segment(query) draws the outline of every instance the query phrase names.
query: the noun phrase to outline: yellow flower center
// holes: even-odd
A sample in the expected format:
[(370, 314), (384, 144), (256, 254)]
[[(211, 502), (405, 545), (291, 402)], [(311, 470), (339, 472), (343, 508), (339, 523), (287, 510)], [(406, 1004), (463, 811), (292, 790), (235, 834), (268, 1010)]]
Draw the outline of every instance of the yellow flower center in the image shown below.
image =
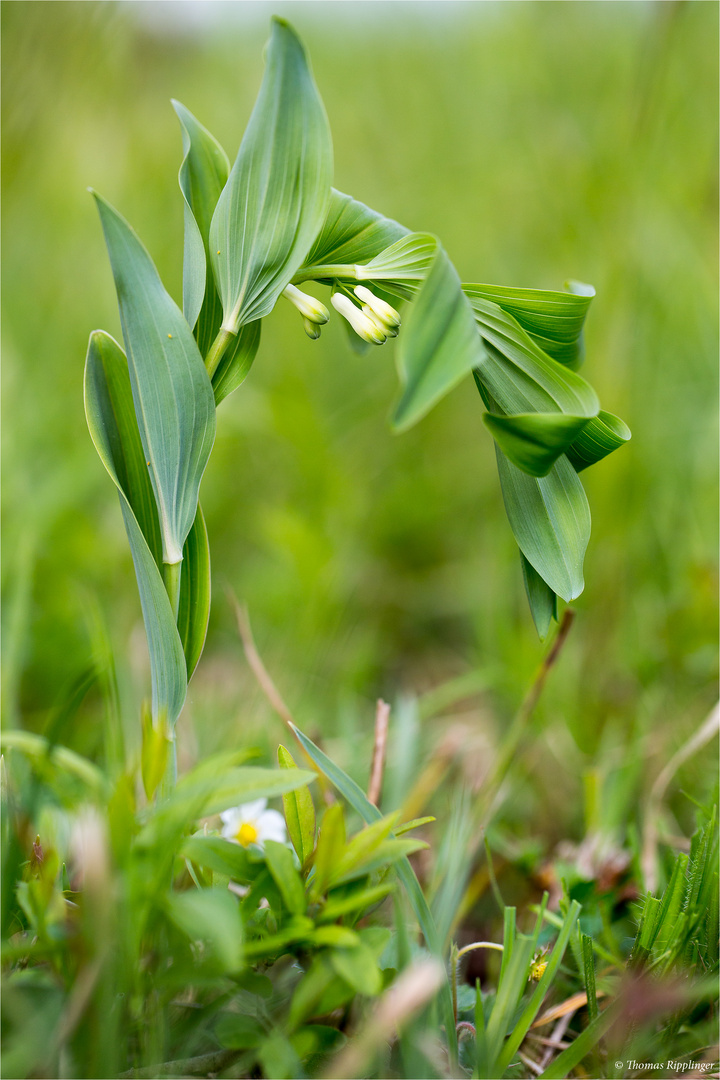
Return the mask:
[(247, 847), (251, 844), (256, 842), (258, 837), (258, 831), (254, 824), (247, 822), (243, 822), (236, 835), (236, 838), (243, 847)]

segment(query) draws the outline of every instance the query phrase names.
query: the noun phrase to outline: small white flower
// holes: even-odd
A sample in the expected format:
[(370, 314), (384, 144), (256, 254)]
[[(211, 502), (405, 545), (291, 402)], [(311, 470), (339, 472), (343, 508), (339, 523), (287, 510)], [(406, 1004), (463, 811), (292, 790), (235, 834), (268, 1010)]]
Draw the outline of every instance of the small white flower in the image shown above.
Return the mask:
[(235, 842), (246, 848), (253, 844), (261, 848), (267, 840), (287, 843), (286, 828), (284, 818), (277, 810), (267, 809), (267, 799), (260, 799), (251, 803), (231, 808), (220, 814), (223, 823), (222, 836)]
[(382, 328), (372, 315), (369, 315), (362, 311), (344, 294), (337, 292), (331, 298), (331, 303), (339, 313), (345, 317), (357, 334), (365, 341), (372, 344), (383, 344), (388, 336), (386, 330)]
[(304, 318), (313, 324), (322, 325), (329, 321), (329, 313), (325, 305), (314, 297), (303, 292), (290, 283), (283, 291), (283, 295), (290, 300)]
[(355, 287), (354, 293), (363, 303), (363, 311), (374, 319), (387, 336), (397, 336), (397, 332), (401, 324), (400, 314), (388, 303), (374, 294), (364, 286), (360, 285)]

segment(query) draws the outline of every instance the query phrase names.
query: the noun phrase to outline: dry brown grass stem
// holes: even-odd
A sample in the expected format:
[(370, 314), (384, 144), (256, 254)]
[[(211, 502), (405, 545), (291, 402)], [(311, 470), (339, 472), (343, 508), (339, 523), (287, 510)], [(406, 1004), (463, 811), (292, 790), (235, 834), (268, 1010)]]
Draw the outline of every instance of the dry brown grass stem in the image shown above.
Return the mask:
[(387, 740), (390, 712), (390, 705), (378, 698), (376, 708), (374, 744), (368, 794), (368, 801), (377, 806), (381, 795), (384, 766), (386, 754)]
[[(587, 994), (583, 991), (571, 996), (563, 1002), (551, 1008), (544, 1013), (531, 1025), (531, 1029), (535, 1029), (560, 1019), (568, 1014), (572, 1014), (587, 1004)], [(606, 996), (605, 990), (597, 990), (596, 997), (599, 998)]]

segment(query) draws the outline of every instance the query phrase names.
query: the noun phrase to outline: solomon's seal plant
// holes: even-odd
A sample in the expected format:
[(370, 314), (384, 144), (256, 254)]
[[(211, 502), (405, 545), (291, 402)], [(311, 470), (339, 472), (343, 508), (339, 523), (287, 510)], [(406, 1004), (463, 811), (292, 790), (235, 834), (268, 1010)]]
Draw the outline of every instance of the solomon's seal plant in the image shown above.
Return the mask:
[(601, 409), (594, 389), (576, 372), (583, 359), (582, 327), (594, 290), (574, 282), (563, 293), (462, 283), (437, 237), (412, 231), (332, 187), (332, 144), (327, 118), (302, 43), (287, 22), (274, 18), (262, 86), (233, 167), (212, 134), (179, 102), (173, 102), (181, 126), (184, 154), (178, 178), (184, 202), (183, 311), (167, 293), (144, 246), (116, 210), (96, 193), (118, 297), (125, 350), (103, 330), (91, 334), (85, 373), (86, 415), (95, 446), (118, 491), (135, 567), (150, 651), (153, 724), (170, 732), (183, 706), (187, 685), (203, 648), (210, 605), (210, 566), (207, 535), (197, 494), (214, 441), (217, 406), (245, 380), (260, 345), (261, 324), (282, 296), (298, 310), (306, 334), (316, 339), (330, 316), (329, 307), (300, 289), (308, 281), (328, 287), (330, 307), (346, 321), (358, 350), (397, 337), (395, 349), (401, 387), (391, 420), (398, 433), (419, 421), (443, 395), (471, 374), (485, 408), (484, 421), (495, 441), (503, 500), (519, 551), (530, 608), (541, 638), (557, 613), (557, 597), (570, 602), (583, 590), (583, 560), (590, 533), (590, 512), (579, 474), (627, 441), (630, 432), (620, 419)]

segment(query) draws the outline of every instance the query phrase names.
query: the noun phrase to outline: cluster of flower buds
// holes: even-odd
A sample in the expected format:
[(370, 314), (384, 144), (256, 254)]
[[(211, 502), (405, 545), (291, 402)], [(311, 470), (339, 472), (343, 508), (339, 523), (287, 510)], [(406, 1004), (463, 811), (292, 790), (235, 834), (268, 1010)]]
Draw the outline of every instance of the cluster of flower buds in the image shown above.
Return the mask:
[(357, 286), (354, 290), (355, 294), (362, 303), (362, 309), (358, 308), (349, 297), (337, 291), (331, 298), (332, 304), (338, 312), (344, 316), (359, 336), (365, 341), (372, 344), (383, 344), (389, 337), (396, 337), (401, 323), (399, 314), (387, 302), (376, 296), (364, 286)]
[(329, 321), (329, 311), (319, 300), (290, 284), (283, 290), (283, 295), (292, 302), (302, 316), (304, 329), (307, 336), (314, 340), (320, 337), (320, 327)]

